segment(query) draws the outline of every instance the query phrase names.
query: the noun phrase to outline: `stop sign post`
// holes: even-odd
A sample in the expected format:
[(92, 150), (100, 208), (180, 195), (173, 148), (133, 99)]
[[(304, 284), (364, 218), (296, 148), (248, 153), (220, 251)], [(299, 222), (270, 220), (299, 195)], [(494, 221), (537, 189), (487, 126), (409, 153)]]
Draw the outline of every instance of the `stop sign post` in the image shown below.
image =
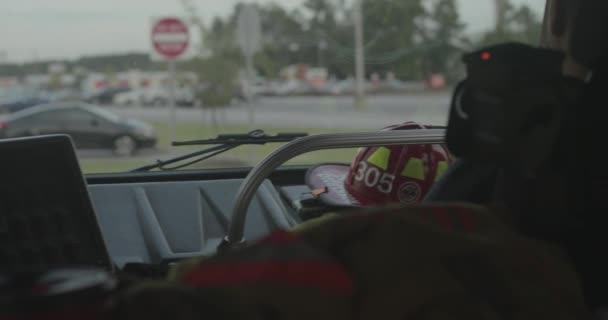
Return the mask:
[(169, 144), (175, 140), (176, 115), (175, 90), (176, 76), (175, 61), (185, 53), (189, 46), (190, 38), (188, 27), (182, 20), (174, 17), (167, 17), (156, 20), (152, 27), (152, 43), (155, 51), (168, 62), (168, 69), (170, 80), (169, 92), (170, 100), (170, 128), (169, 126), (170, 135)]

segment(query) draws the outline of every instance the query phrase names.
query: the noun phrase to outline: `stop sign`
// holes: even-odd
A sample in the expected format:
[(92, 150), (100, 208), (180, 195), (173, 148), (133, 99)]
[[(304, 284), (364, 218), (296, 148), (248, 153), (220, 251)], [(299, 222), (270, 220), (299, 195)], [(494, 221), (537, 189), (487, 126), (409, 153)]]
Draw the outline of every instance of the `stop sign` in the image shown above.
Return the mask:
[(153, 25), (152, 32), (152, 41), (156, 52), (167, 59), (175, 59), (182, 55), (187, 50), (189, 43), (189, 33), (187, 25), (177, 18), (164, 18), (159, 20)]

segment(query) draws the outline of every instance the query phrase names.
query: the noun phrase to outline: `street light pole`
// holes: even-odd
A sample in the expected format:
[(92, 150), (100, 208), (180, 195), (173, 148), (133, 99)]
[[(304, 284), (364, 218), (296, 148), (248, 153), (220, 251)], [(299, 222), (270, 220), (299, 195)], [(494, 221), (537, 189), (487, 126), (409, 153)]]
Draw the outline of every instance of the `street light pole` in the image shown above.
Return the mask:
[(355, 106), (358, 109), (362, 109), (366, 107), (365, 94), (365, 63), (364, 40), (364, 24), (362, 10), (362, 0), (354, 0), (354, 13), (355, 35), (355, 59), (356, 83)]

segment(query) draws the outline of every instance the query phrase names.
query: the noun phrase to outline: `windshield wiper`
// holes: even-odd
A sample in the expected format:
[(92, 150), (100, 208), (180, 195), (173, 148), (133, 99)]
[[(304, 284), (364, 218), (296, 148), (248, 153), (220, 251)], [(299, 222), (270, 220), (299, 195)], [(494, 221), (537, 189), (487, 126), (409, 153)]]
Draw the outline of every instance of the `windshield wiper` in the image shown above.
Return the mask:
[(255, 130), (245, 134), (223, 134), (214, 139), (179, 142), (173, 142), (172, 145), (175, 146), (209, 145), (220, 144), (255, 145), (261, 145), (271, 143), (289, 142), (299, 138), (308, 136), (308, 133), (279, 133), (274, 136), (267, 135), (263, 130)]
[[(216, 146), (167, 160), (163, 161), (157, 160), (156, 163), (148, 165), (131, 170), (131, 172), (145, 172), (157, 169), (164, 171), (176, 170), (184, 168), (203, 161), (244, 145), (264, 145), (268, 143), (280, 143), (289, 142), (309, 135), (306, 133), (280, 133), (274, 136), (268, 135), (262, 130), (255, 130), (248, 133), (242, 134), (227, 134), (219, 135), (213, 139), (178, 142), (172, 142), (173, 146), (215, 145)], [(178, 165), (173, 167), (166, 167), (172, 164), (178, 163), (195, 157), (199, 157), (187, 163)]]

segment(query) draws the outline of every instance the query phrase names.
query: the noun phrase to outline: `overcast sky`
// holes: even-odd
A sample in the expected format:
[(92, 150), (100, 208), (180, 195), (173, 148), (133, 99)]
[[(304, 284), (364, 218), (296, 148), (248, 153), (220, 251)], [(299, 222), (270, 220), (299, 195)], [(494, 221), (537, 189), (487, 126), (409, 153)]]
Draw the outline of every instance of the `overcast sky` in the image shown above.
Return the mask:
[[(28, 61), (36, 59), (59, 58), (75, 58), (80, 56), (104, 53), (120, 53), (132, 51), (149, 51), (149, 31), (152, 17), (167, 15), (183, 15), (184, 11), (180, 4), (180, 0), (0, 0), (0, 61)], [(463, 20), (468, 23), (471, 33), (488, 28), (493, 22), (492, 0), (458, 0)], [(239, 0), (192, 0), (197, 4), (200, 13), (207, 21), (214, 16), (228, 14)], [(543, 10), (545, 0), (512, 0), (517, 3), (527, 3), (539, 13)], [(275, 0), (285, 6), (295, 7), (301, 4), (302, 0)], [(256, 0), (261, 3), (274, 0)]]

